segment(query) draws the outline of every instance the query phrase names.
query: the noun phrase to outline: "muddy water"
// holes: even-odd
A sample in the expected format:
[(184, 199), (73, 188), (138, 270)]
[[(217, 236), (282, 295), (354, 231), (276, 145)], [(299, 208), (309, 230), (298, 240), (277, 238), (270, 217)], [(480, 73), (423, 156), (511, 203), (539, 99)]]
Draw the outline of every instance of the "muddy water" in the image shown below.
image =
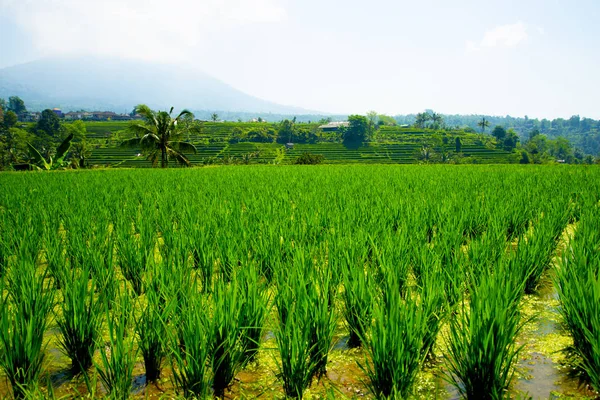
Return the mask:
[(548, 269), (542, 277), (537, 293), (533, 295), (526, 296), (522, 302), (521, 307), (524, 317), (527, 321), (517, 342), (524, 346), (517, 366), (513, 388), (514, 397), (527, 397), (535, 399), (572, 398), (585, 399), (595, 399), (599, 396), (578, 379), (574, 377), (563, 352), (564, 349), (572, 344), (572, 339), (562, 326), (560, 311), (560, 303), (557, 291), (553, 281), (553, 272), (555, 268), (560, 268), (559, 258), (567, 246), (577, 227), (571, 223), (564, 231), (553, 262), (553, 267)]
[(525, 297), (522, 303), (523, 316), (529, 320), (524, 327), (518, 342), (524, 346), (517, 368), (513, 394), (538, 399), (559, 398), (564, 397), (595, 399), (597, 395), (578, 379), (573, 377), (562, 350), (572, 344), (571, 338), (561, 325), (560, 304), (557, 293), (552, 281), (552, 274), (551, 269), (543, 276), (538, 293)]

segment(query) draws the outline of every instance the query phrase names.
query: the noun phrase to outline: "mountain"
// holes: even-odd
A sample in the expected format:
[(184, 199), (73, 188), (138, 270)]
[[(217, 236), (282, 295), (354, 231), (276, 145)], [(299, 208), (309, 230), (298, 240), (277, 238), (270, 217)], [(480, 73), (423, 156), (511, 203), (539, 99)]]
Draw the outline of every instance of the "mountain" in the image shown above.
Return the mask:
[(57, 107), (64, 111), (84, 109), (89, 110), (109, 110), (117, 112), (130, 112), (135, 105), (142, 103), (158, 109), (168, 109), (172, 106), (178, 109), (251, 112), (259, 113), (299, 114), (318, 113), (295, 107), (284, 106), (248, 95), (204, 73), (185, 66), (174, 66), (140, 61), (86, 57), (63, 57), (59, 58), (48, 58), (0, 69), (0, 99), (15, 95), (20, 96), (31, 111)]

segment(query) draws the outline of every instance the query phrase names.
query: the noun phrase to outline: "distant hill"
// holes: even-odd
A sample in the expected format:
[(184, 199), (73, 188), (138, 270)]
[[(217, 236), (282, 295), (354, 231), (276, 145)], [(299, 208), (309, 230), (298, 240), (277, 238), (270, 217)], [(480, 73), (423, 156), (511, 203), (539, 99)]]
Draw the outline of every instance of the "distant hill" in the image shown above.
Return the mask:
[(41, 110), (47, 108), (59, 107), (65, 111), (82, 109), (93, 110), (109, 110), (117, 112), (130, 112), (135, 104), (144, 103), (154, 108), (167, 109), (173, 106), (177, 109), (186, 108), (193, 110), (287, 114), (319, 114), (317, 112), (281, 105), (260, 99), (244, 93), (202, 72), (183, 66), (171, 66), (140, 61), (109, 59), (89, 57), (66, 57), (62, 58), (49, 58), (10, 67), (0, 69), (0, 97), (5, 98), (14, 95), (20, 96), (30, 110)]

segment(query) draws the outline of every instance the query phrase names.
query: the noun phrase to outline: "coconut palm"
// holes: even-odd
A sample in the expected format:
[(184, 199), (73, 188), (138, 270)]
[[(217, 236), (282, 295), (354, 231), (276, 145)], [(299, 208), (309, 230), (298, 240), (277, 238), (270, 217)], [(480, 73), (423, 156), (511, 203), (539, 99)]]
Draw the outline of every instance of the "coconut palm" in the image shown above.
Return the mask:
[(160, 158), (161, 168), (166, 168), (170, 159), (175, 161), (182, 165), (188, 166), (192, 165), (189, 160), (183, 153), (196, 153), (195, 146), (182, 140), (186, 134), (195, 133), (198, 129), (192, 122), (194, 116), (189, 110), (182, 110), (176, 118), (172, 118), (173, 106), (168, 113), (165, 111), (153, 111), (147, 105), (141, 104), (135, 108), (136, 113), (142, 116), (144, 122), (136, 121), (129, 126), (129, 131), (133, 133), (135, 137), (125, 141), (120, 145), (123, 147), (141, 148), (143, 153), (145, 153), (154, 166), (156, 166)]
[(415, 124), (417, 127), (422, 129), (425, 128), (426, 123), (429, 121), (431, 116), (426, 112), (422, 113), (418, 113), (416, 116), (416, 119)]
[(485, 119), (485, 117), (482, 118), (482, 119), (477, 125), (482, 128), (482, 133), (484, 133), (487, 126), (488, 128), (490, 125), (489, 121)]
[(438, 129), (442, 126), (443, 122), (443, 116), (440, 114), (433, 112), (432, 113), (429, 119), (433, 122), (432, 123), (434, 129)]

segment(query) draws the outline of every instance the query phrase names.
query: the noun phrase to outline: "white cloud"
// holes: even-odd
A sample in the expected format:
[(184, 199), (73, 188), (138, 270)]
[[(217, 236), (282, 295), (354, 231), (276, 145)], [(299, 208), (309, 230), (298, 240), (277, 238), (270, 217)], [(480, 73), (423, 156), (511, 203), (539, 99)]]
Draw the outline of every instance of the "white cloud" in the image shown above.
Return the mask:
[(167, 2), (160, 0), (0, 0), (0, 12), (10, 16), (30, 34), (39, 50), (47, 54), (66, 53), (89, 53), (167, 61), (187, 58), (186, 54), (199, 43), (215, 40), (214, 36), (229, 29), (252, 24), (275, 23), (283, 21), (288, 17), (280, 0), (171, 0)]
[(520, 21), (518, 23), (499, 26), (487, 31), (479, 42), (469, 40), (466, 45), (467, 51), (471, 52), (478, 51), (485, 48), (513, 48), (525, 41), (528, 37), (528, 26)]

